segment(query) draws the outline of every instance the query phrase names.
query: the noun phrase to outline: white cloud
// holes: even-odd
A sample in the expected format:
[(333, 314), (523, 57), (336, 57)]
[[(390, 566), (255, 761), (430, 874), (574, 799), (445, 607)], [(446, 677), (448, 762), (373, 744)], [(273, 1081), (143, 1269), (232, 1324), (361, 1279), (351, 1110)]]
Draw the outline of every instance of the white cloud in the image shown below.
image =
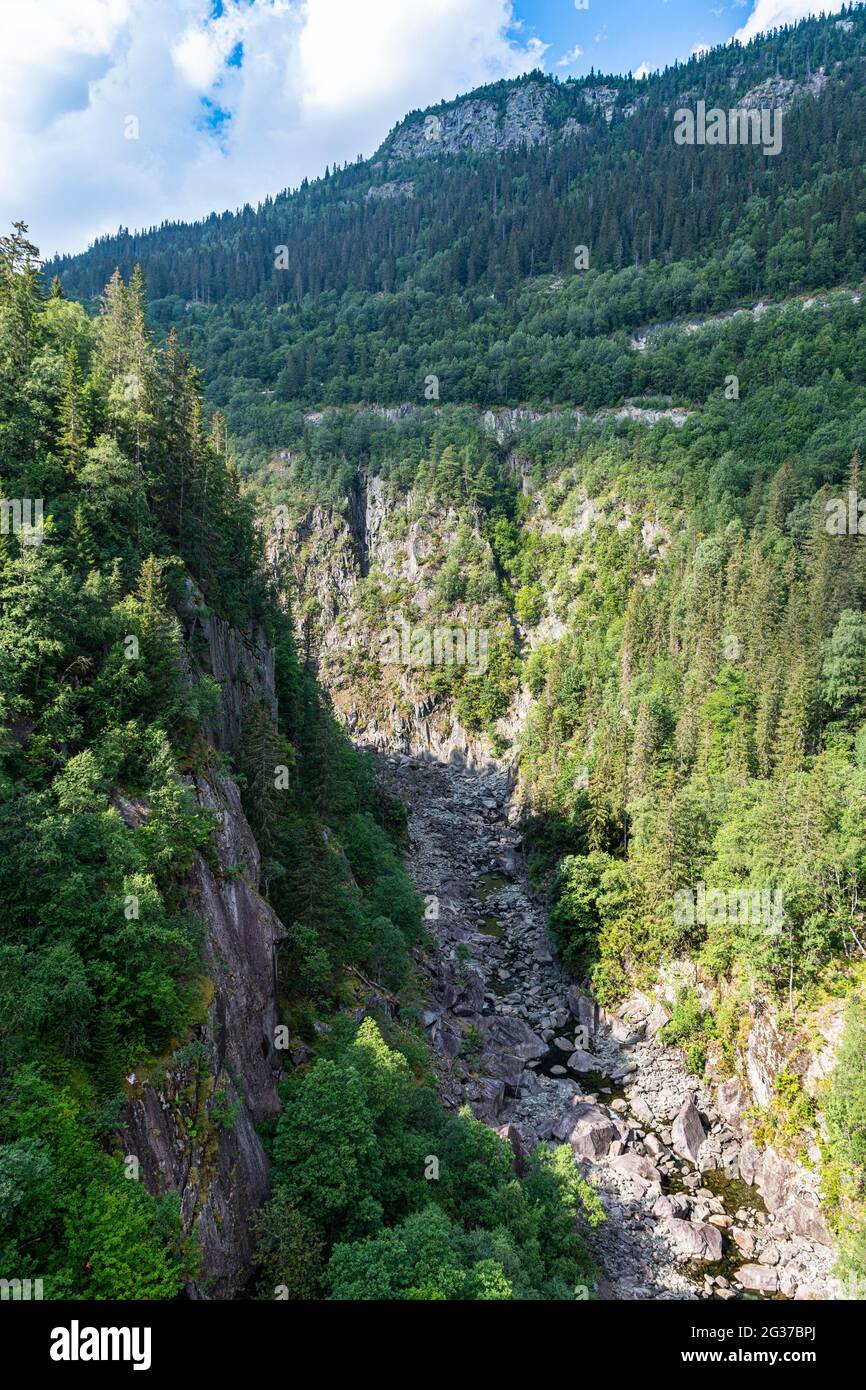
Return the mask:
[(575, 63), (583, 54), (583, 50), (579, 45), (575, 45), (572, 49), (566, 52), (557, 62), (556, 67), (568, 67)]
[(754, 8), (743, 27), (735, 33), (734, 38), (742, 42), (746, 43), (759, 34), (781, 26), (793, 24), (810, 15), (839, 12), (845, 0), (811, 0), (755, 0)]
[(691, 49), (691, 56), (695, 57), (699, 57), (710, 51), (710, 45), (703, 43), (699, 43)]
[(221, 41), (221, 35), (217, 29), (206, 31), (191, 27), (179, 39), (172, 49), (172, 59), (177, 70), (192, 89), (199, 92), (206, 92), (215, 82), (228, 55)]
[[(44, 252), (82, 249), (95, 235), (176, 218), (192, 218), (257, 200), (360, 153), (369, 154), (406, 111), (544, 64), (547, 44), (518, 32), (510, 0), (426, 0), (417, 6), (394, 0), (225, 0), (216, 18), (209, 0), (0, 0), (0, 226), (21, 217)], [(129, 115), (138, 118), (139, 139), (125, 139)], [(226, 65), (239, 43), (244, 47), (241, 67)]]
[(40, 130), (63, 110), (87, 105), (88, 83), (106, 70), (128, 14), (128, 0), (77, 0), (73, 7), (65, 0), (42, 0), (42, 4), (22, 4), (12, 0), (0, 0), (0, 122), (13, 116), (20, 130)]
[(643, 79), (649, 76), (652, 70), (650, 68), (648, 62), (642, 62), (632, 75), (637, 79)]

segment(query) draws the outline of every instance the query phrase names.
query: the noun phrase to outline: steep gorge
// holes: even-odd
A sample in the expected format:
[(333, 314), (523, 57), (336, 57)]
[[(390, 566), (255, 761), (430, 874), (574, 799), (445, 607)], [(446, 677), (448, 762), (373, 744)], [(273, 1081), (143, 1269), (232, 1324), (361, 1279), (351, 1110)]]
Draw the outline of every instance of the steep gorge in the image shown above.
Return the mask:
[[(832, 1238), (821, 1210), (817, 1171), (770, 1147), (757, 1148), (751, 1137), (754, 1110), (772, 1098), (776, 1077), (790, 1065), (790, 1048), (767, 1000), (755, 999), (734, 1077), (699, 1080), (687, 1067), (683, 1053), (659, 1039), (683, 982), (701, 990), (700, 974), (688, 960), (670, 963), (650, 995), (634, 989), (613, 1012), (598, 1008), (585, 983), (572, 983), (546, 933), (544, 900), (528, 884), (522, 826), (527, 810), (519, 760), (520, 737), (533, 695), (521, 682), (498, 729), (512, 747), (504, 756), (483, 731), (464, 729), (450, 699), (419, 696), (425, 673), (385, 667), (357, 683), (351, 655), (360, 648), (376, 663), (379, 631), (365, 604), (367, 578), (414, 604), (415, 620), (430, 622), (435, 569), (457, 532), (458, 514), (400, 494), (376, 477), (366, 479), (363, 510), (311, 508), (296, 531), (273, 530), (269, 553), (309, 623), (305, 640), (353, 738), (376, 749), (386, 768), (385, 781), (410, 809), (410, 876), (426, 898), (433, 947), (424, 959), (431, 997), (425, 1020), (446, 1104), (465, 1105), (510, 1140), (518, 1165), (538, 1140), (568, 1141), (578, 1164), (601, 1193), (609, 1219), (592, 1240), (603, 1274), (600, 1295), (615, 1298), (730, 1298), (748, 1293), (802, 1299), (839, 1297)], [(828, 1041), (812, 1066), (818, 1084), (831, 1070), (842, 1013), (830, 1012)], [(648, 565), (662, 559), (670, 537), (663, 525), (643, 523)], [(564, 630), (549, 614), (520, 634), (527, 648)], [(590, 530), (604, 517), (605, 503), (587, 498), (577, 527)], [(538, 499), (529, 515), (542, 532), (563, 532)], [(629, 509), (609, 514), (607, 525), (629, 526)]]
[(448, 1104), (465, 1104), (510, 1140), (519, 1164), (539, 1140), (567, 1141), (581, 1169), (601, 1194), (608, 1218), (590, 1242), (602, 1271), (599, 1296), (617, 1299), (730, 1298), (747, 1292), (803, 1299), (837, 1297), (831, 1239), (820, 1212), (814, 1176), (770, 1149), (759, 1154), (743, 1126), (749, 1088), (738, 1080), (713, 1089), (688, 1073), (679, 1050), (664, 1046), (657, 1034), (669, 1016), (662, 991), (655, 999), (635, 991), (614, 1013), (597, 1008), (586, 989), (570, 982), (546, 935), (544, 905), (528, 886), (519, 817), (507, 768), (491, 765), (477, 770), (394, 753), (386, 756), (389, 784), (409, 806), (410, 874), (428, 902), (428, 922), (435, 945), (425, 959), (431, 999), (424, 1019)]

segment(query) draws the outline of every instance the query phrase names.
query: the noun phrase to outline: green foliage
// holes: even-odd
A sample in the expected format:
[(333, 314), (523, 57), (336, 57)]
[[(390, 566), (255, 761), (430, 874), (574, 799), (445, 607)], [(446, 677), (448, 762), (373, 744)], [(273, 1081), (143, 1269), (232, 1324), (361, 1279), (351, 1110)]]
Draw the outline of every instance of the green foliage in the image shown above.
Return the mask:
[(257, 1238), (257, 1255), (260, 1265), (258, 1282), (259, 1296), (264, 1299), (284, 1298), (294, 1301), (308, 1301), (318, 1297), (323, 1266), (323, 1245), (312, 1226), (292, 1204), (286, 1191), (279, 1188), (271, 1201), (256, 1214), (254, 1232)]
[[(47, 1047), (63, 1056), (83, 1055), (108, 1085), (144, 1053), (160, 1051), (186, 1024), (195, 996), (194, 979), (198, 966), (198, 926), (179, 909), (170, 885), (209, 837), (212, 821), (198, 809), (174, 772), (168, 744), (158, 730), (127, 725), (69, 759), (48, 791), (22, 790), (0, 803), (4, 852), (0, 857), (0, 889), (9, 905), (2, 944), (5, 1038), (0, 1038), (8, 1057), (24, 1044)], [(109, 789), (129, 783), (151, 808), (146, 821), (128, 828), (110, 801)]]
[(514, 1289), (500, 1262), (492, 1260), (471, 1262), (462, 1228), (452, 1221), (437, 1207), (432, 1204), (376, 1236), (363, 1241), (337, 1245), (328, 1266), (328, 1282), (331, 1299), (379, 1300), (384, 1299), (464, 1300), (487, 1299), (511, 1299)]
[(866, 1005), (861, 997), (855, 997), (848, 1004), (844, 1031), (830, 1085), (830, 1091), (823, 1104), (827, 1130), (827, 1153), (823, 1179), (840, 1242), (839, 1277), (857, 1291), (847, 1296), (862, 1298), (866, 1271)]
[(815, 1101), (803, 1090), (801, 1077), (793, 1072), (783, 1070), (775, 1074), (773, 1081), (773, 1094), (768, 1105), (762, 1108), (756, 1107), (750, 1116), (755, 1142), (761, 1146), (771, 1145), (782, 1150), (792, 1149), (796, 1152), (802, 1148), (803, 1134), (814, 1125), (815, 1111)]
[(711, 1013), (703, 1007), (696, 991), (691, 986), (684, 986), (678, 992), (670, 1019), (660, 1033), (661, 1040), (667, 1044), (681, 1046), (684, 1051), (689, 1070), (699, 1077), (704, 1074), (707, 1056), (707, 1042), (715, 1036), (715, 1027)]
[[(402, 1052), (387, 1045), (370, 1018), (330, 1058), (322, 1058), (287, 1092), (274, 1139), (275, 1212), (262, 1216), (267, 1267), (263, 1285), (286, 1283), (272, 1262), (273, 1232), (284, 1221), (283, 1211), (300, 1211), (330, 1254), (323, 1282), (332, 1299), (574, 1298), (576, 1285), (587, 1285), (594, 1274), (575, 1224), (596, 1224), (603, 1216), (596, 1194), (580, 1177), (567, 1150), (540, 1150), (525, 1178), (515, 1177), (511, 1147), (467, 1111), (447, 1118), (426, 1086), (419, 1087)], [(437, 1160), (437, 1176), (430, 1175), (431, 1157)], [(296, 1239), (292, 1217), (290, 1240)]]
[(567, 965), (575, 975), (582, 974), (586, 963), (592, 959), (597, 949), (597, 940), (602, 921), (599, 901), (604, 875), (615, 861), (605, 853), (595, 851), (585, 856), (568, 856), (559, 861), (551, 887), (552, 906), (549, 917), (549, 926), (555, 942)]
[(318, 934), (315, 927), (294, 923), (287, 927), (287, 938), (281, 945), (281, 980), (289, 998), (297, 994), (314, 1001), (327, 997), (333, 984), (333, 968), (328, 955), (318, 944)]
[(345, 1225), (357, 1233), (375, 1227), (382, 1214), (377, 1197), (382, 1178), (381, 1161), (371, 1117), (360, 1080), (354, 1070), (323, 1059), (302, 1079), (295, 1094), (289, 1098), (279, 1119), (274, 1149), (276, 1183), (284, 1189), (288, 1197), (323, 1234), (328, 1235)]
[(39, 1076), (36, 1067), (22, 1067), (4, 1084), (0, 1114), (0, 1266), (4, 1278), (43, 1278), (45, 1297), (89, 1299), (158, 1299), (175, 1297), (194, 1270), (193, 1251), (182, 1238), (179, 1208), (169, 1200), (157, 1201), (136, 1181), (128, 1179), (121, 1159), (104, 1153), (93, 1138), (92, 1117), (68, 1087), (55, 1085)]
[(461, 1048), (462, 1053), (469, 1067), (477, 1071), (480, 1061), (481, 1055), (484, 1049), (485, 1039), (483, 1031), (473, 1024), (463, 1032)]

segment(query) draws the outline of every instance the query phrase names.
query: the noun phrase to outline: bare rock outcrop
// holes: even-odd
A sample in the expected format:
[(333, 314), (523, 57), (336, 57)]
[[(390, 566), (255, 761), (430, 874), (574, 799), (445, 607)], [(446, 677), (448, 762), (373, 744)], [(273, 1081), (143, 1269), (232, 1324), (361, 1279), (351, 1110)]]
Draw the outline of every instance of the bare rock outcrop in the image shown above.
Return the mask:
[(141, 1179), (153, 1193), (178, 1192), (185, 1232), (197, 1234), (201, 1249), (201, 1277), (187, 1289), (192, 1297), (231, 1298), (241, 1290), (249, 1277), (253, 1254), (251, 1217), (269, 1195), (269, 1165), (254, 1126), (278, 1111), (279, 1058), (274, 1046), (275, 1023), (274, 950), (284, 928), (258, 891), (259, 852), (242, 811), (237, 786), (229, 779), (197, 780), (194, 785), (201, 805), (219, 815), (220, 824), (213, 837), (215, 860), (197, 854), (184, 887), (187, 905), (205, 924), (204, 947), (206, 1019), (161, 1068), (130, 1076), (120, 1138), (124, 1154), (138, 1158)]
[[(243, 811), (237, 784), (229, 778), (201, 770), (189, 782), (201, 809), (211, 812), (217, 823), (206, 851), (197, 853), (181, 887), (185, 908), (203, 923), (202, 1020), (160, 1065), (137, 1068), (130, 1074), (119, 1137), (124, 1154), (137, 1158), (141, 1180), (153, 1194), (178, 1193), (185, 1233), (197, 1235), (201, 1253), (200, 1274), (187, 1290), (193, 1298), (233, 1298), (242, 1290), (251, 1273), (253, 1253), (252, 1216), (269, 1196), (269, 1164), (255, 1127), (278, 1111), (279, 1055), (275, 1046), (276, 1009), (275, 950), (285, 928), (259, 892), (260, 852)], [(182, 614), (186, 638), (184, 665), (191, 679), (209, 674), (220, 684), (221, 708), (202, 731), (214, 747), (227, 752), (237, 748), (246, 703), (257, 698), (274, 707), (274, 657), (260, 632), (240, 633), (207, 611), (198, 592), (190, 584)], [(114, 802), (128, 825), (146, 818), (148, 808), (140, 801), (118, 794)]]

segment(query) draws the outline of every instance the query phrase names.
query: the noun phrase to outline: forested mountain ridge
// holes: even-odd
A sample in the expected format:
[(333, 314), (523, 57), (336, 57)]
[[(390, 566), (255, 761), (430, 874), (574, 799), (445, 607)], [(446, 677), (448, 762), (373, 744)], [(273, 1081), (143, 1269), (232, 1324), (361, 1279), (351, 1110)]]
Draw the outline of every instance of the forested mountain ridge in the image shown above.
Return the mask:
[[(866, 214), (860, 153), (866, 129), (862, 75), (866, 21), (860, 8), (847, 15), (807, 21), (741, 48), (721, 48), (646, 80), (594, 78), (560, 84), (536, 74), (406, 118), (376, 156), (242, 212), (100, 240), (88, 253), (51, 263), (69, 293), (86, 300), (98, 295), (117, 264), (127, 276), (141, 262), (159, 331), (175, 326), (200, 367), (210, 403), (224, 410), (244, 453), (280, 446), (299, 408), (357, 401), (423, 401), (427, 377), (436, 376), (441, 401), (515, 405), (548, 399), (589, 408), (648, 388), (619, 377), (624, 349), (616, 334), (684, 313), (720, 310), (759, 294), (783, 295), (859, 281), (866, 269)], [(674, 110), (703, 98), (726, 110), (751, 91), (763, 107), (784, 107), (781, 151), (678, 146), (673, 143)], [(532, 92), (544, 110), (545, 139), (474, 150), (472, 131), (499, 130), (509, 106)], [(438, 120), (448, 148), (450, 124), (463, 111), (459, 153), (438, 155), (440, 139), (423, 140), (418, 156), (394, 158), (393, 151)], [(606, 84), (619, 93), (609, 114), (586, 96)], [(613, 371), (613, 379), (601, 400), (591, 378)], [(588, 249), (589, 269), (574, 267), (579, 245)]]
[[(856, 93), (866, 31), (863, 15), (854, 8), (847, 19), (814, 19), (742, 47), (719, 48), (645, 79), (591, 77), (561, 82), (536, 72), (406, 116), (374, 156), (237, 213), (213, 214), (202, 222), (103, 237), (89, 251), (50, 263), (70, 292), (84, 300), (98, 294), (116, 264), (127, 274), (140, 262), (155, 301), (169, 293), (207, 302), (248, 298), (270, 283), (269, 303), (283, 303), (330, 290), (363, 289), (388, 292), (425, 275), (431, 288), (444, 289), (444, 274), (466, 288), (483, 279), (506, 284), (534, 272), (525, 248), (533, 247), (535, 271), (571, 271), (575, 233), (580, 229), (598, 267), (683, 258), (709, 236), (723, 214), (727, 222), (739, 211), (738, 202), (801, 182), (820, 156), (832, 126), (837, 152), (824, 172), (855, 165), (847, 137), (856, 138), (863, 119)], [(701, 98), (724, 106), (782, 106), (791, 127), (776, 161), (742, 160), (740, 168), (675, 152), (671, 138), (673, 106)], [(640, 199), (610, 181), (615, 169), (623, 172), (639, 158)], [(289, 274), (274, 264), (273, 233), (284, 228)], [(448, 253), (437, 268), (395, 262), (419, 249), (427, 262)], [(405, 183), (405, 207), (391, 177), (408, 180), (413, 164), (422, 183)], [(481, 208), (497, 221), (472, 228), (467, 223)], [(452, 159), (448, 155), (482, 155), (495, 151), (496, 160)], [(538, 124), (519, 114), (525, 109), (544, 112)], [(319, 222), (316, 247), (309, 243), (310, 222)], [(483, 241), (489, 242), (486, 260), (466, 266), (480, 255)], [(461, 132), (451, 140), (449, 122), (453, 117)], [(550, 230), (557, 208), (562, 226)]]

